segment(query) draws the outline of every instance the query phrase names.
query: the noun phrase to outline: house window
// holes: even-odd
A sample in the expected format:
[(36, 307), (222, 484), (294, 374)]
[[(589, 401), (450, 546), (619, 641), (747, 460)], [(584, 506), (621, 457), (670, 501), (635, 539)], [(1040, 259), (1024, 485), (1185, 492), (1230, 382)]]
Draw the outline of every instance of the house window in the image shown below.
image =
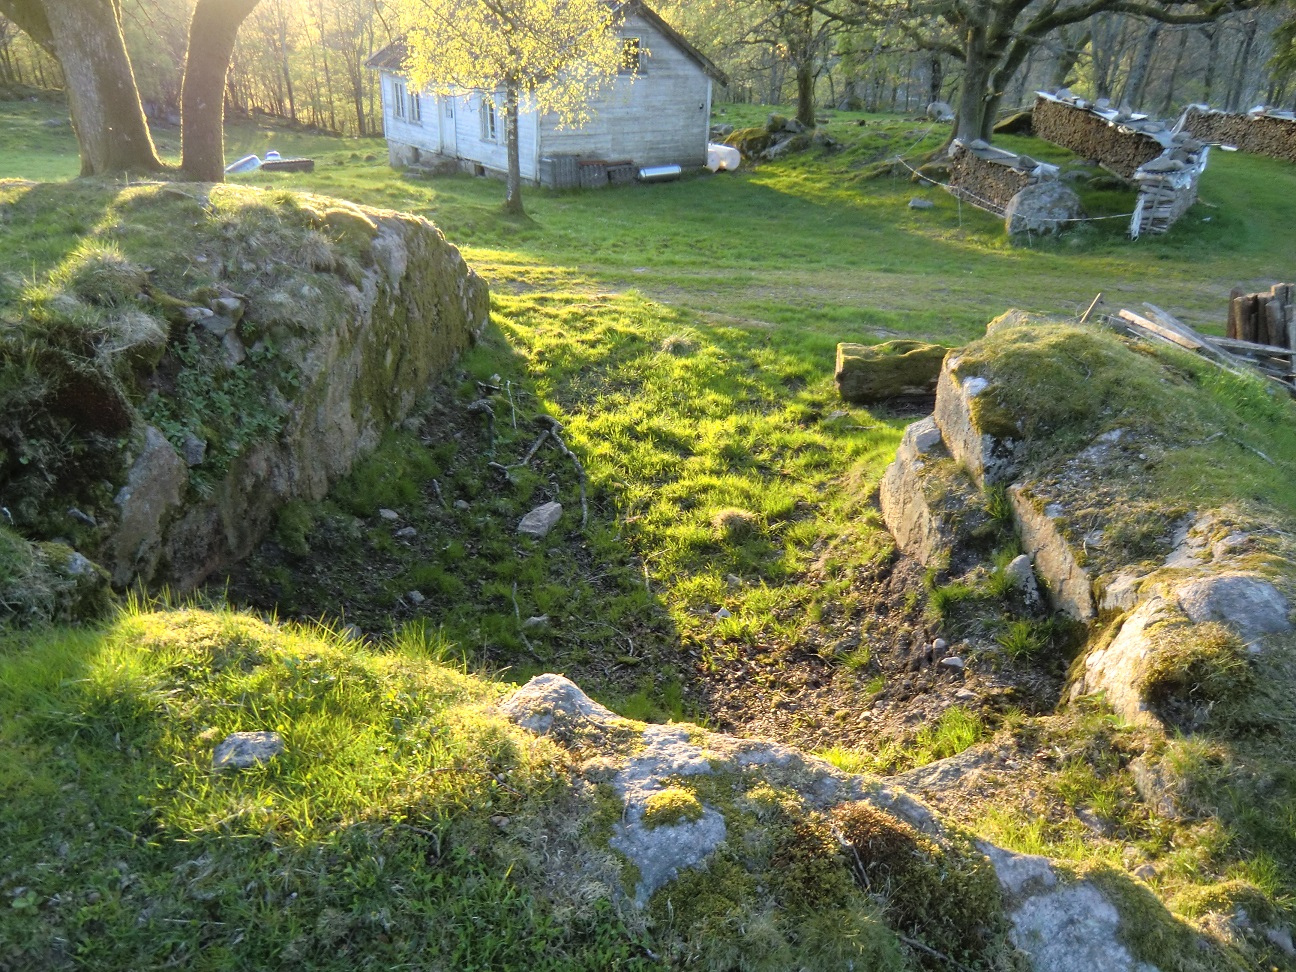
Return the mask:
[(619, 74), (638, 74), (641, 69), (642, 48), (640, 37), (628, 37), (623, 39), (622, 56)]
[(494, 142), (498, 140), (497, 115), (495, 102), (491, 99), (483, 98), (481, 116), (482, 140)]
[(406, 92), (404, 83), (393, 79), (392, 86), (392, 96), (393, 116), (399, 119), (406, 119)]
[(422, 115), (421, 98), (419, 94), (415, 93), (410, 95), (409, 100), (409, 119), (412, 123), (421, 125)]

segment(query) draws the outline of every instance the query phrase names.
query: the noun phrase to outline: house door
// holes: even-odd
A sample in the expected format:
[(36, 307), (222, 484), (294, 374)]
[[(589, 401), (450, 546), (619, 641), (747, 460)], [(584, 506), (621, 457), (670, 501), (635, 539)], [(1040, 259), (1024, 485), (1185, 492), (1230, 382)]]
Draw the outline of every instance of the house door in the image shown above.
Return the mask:
[(439, 98), (441, 115), (440, 122), (440, 132), (441, 154), (451, 158), (457, 158), (456, 103), (454, 98), (449, 96), (443, 96)]

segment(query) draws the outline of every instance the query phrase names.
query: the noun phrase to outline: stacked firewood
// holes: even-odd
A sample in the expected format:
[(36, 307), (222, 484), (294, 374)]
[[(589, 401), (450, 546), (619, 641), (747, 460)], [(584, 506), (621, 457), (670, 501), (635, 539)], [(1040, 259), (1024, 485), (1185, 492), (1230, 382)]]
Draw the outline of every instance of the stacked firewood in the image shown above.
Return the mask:
[(1205, 168), (1208, 151), (1207, 147), (1195, 141), (1176, 136), (1179, 143), (1151, 161), (1139, 167), (1134, 174), (1134, 179), (1140, 190), (1129, 231), (1130, 238), (1138, 239), (1141, 235), (1165, 233), (1196, 201), (1198, 181)]
[(1013, 196), (1039, 178), (1040, 164), (1029, 158), (993, 148), (979, 141), (968, 144), (956, 141), (952, 147), (950, 166), (950, 181), (955, 194), (981, 208), (1002, 216)]
[(1296, 116), (1292, 112), (1260, 111), (1244, 114), (1215, 111), (1205, 107), (1194, 105), (1187, 108), (1177, 127), (1204, 142), (1231, 145), (1245, 152), (1296, 162)]
[(1104, 168), (1122, 178), (1130, 179), (1141, 165), (1161, 155), (1167, 146), (1156, 136), (1164, 131), (1165, 125), (1116, 111), (1099, 110), (1081, 99), (1072, 97), (1064, 90), (1055, 96), (1039, 93), (1032, 114), (1032, 125), (1036, 136), (1066, 148), (1085, 158), (1094, 160)]
[(1226, 333), (1228, 339), (1292, 350), (1296, 350), (1296, 288), (1291, 284), (1277, 284), (1266, 293), (1245, 293), (1241, 287), (1231, 291)]

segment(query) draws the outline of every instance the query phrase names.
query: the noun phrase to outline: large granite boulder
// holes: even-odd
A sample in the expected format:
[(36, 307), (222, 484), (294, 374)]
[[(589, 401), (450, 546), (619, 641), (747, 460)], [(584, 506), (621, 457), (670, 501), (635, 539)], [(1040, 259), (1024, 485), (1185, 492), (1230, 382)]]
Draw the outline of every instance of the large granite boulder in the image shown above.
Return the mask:
[(1068, 184), (1056, 180), (1046, 180), (1027, 186), (1015, 194), (1009, 202), (1005, 212), (1005, 229), (1010, 237), (1028, 235), (1056, 235), (1064, 231), (1071, 223), (1084, 215), (1078, 195)]

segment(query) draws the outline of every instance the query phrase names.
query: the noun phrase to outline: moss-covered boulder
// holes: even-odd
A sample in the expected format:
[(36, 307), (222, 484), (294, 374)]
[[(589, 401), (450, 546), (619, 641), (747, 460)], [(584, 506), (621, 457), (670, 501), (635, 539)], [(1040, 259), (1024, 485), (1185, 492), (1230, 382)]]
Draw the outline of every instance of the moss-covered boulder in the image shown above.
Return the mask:
[(943, 359), (949, 349), (944, 346), (908, 340), (899, 340), (873, 345), (842, 343), (837, 346), (835, 377), (842, 398), (847, 401), (866, 404), (897, 398), (933, 395)]
[[(473, 342), (489, 317), (487, 288), (435, 226), (420, 218), (315, 196), (234, 186), (103, 186), (0, 183), (0, 322), (0, 489), (13, 527), (31, 541), (62, 539), (107, 569), (119, 589), (138, 583), (185, 589), (248, 553), (266, 533), (277, 507), (292, 499), (318, 499), (388, 430), (406, 417), (434, 378)], [(27, 253), (45, 213), (75, 210), (90, 229), (60, 248), (43, 239), (50, 264), (6, 267), (3, 252)]]
[(768, 130), (762, 127), (753, 127), (734, 131), (725, 138), (725, 143), (738, 149), (744, 158), (749, 159), (757, 158), (768, 149), (773, 142), (773, 138)]

